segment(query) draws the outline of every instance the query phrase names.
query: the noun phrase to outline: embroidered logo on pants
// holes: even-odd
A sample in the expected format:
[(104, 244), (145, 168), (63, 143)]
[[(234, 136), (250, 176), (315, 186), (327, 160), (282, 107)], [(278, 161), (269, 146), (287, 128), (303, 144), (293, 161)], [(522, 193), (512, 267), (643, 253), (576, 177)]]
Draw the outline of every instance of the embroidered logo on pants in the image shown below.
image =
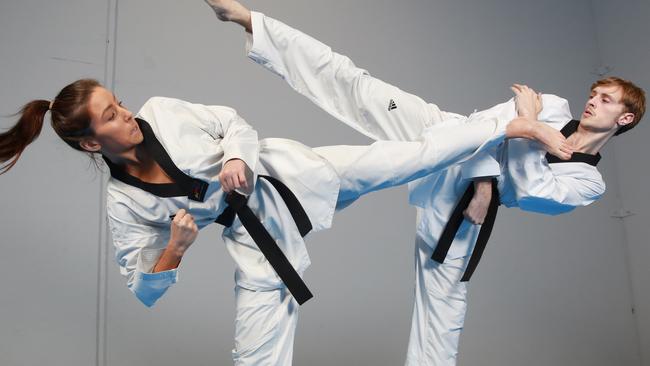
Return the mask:
[(397, 106), (393, 99), (391, 99), (389, 103), (388, 110), (389, 111), (390, 111), (397, 108)]

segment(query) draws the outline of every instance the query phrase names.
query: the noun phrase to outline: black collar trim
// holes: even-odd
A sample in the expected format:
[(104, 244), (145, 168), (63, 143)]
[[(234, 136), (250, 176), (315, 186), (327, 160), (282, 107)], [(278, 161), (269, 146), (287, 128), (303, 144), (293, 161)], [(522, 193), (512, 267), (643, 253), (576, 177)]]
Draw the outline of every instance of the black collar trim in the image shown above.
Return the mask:
[[(578, 152), (574, 152), (570, 160), (563, 160), (556, 156), (549, 153), (546, 154), (546, 158), (549, 164), (560, 163), (569, 163), (576, 162), (585, 163), (596, 167), (601, 158), (600, 152), (594, 155)], [(579, 120), (573, 120), (568, 123), (562, 128), (561, 133), (567, 138), (575, 132), (576, 132), (579, 124)]]
[(159, 197), (171, 197), (186, 196), (193, 200), (201, 202), (205, 199), (205, 194), (209, 184), (199, 179), (190, 177), (181, 171), (173, 162), (169, 155), (156, 137), (150, 125), (145, 121), (139, 118), (135, 118), (143, 134), (143, 141), (144, 147), (161, 167), (167, 175), (173, 179), (175, 183), (151, 183), (145, 182), (127, 173), (121, 168), (113, 163), (108, 158), (103, 157), (109, 168), (112, 177), (124, 183), (144, 190)]

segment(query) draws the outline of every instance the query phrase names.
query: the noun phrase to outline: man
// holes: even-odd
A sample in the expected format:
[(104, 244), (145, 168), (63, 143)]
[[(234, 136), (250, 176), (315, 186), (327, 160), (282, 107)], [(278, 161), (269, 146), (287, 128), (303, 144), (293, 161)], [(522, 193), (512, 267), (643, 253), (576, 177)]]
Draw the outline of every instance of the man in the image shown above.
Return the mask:
[[(410, 202), (419, 208), (416, 244), (416, 298), (406, 365), (455, 365), (458, 343), (466, 311), (466, 282), (476, 267), (491, 228), (488, 224), (482, 234), (479, 226), (487, 217), (493, 223), (499, 199), (505, 206), (547, 214), (558, 214), (592, 203), (604, 193), (605, 185), (595, 166), (600, 158), (598, 152), (612, 136), (627, 131), (638, 123), (645, 110), (644, 92), (629, 81), (609, 77), (595, 83), (580, 122), (572, 122), (567, 100), (551, 95), (540, 96), (524, 85), (514, 85), (515, 99), (475, 114), (473, 118), (511, 119), (518, 117), (534, 121), (540, 132), (549, 129), (561, 130), (572, 147), (554, 145), (541, 138), (541, 144), (522, 140), (509, 140), (491, 153), (476, 156), (473, 160), (410, 184)], [(241, 24), (250, 34), (247, 46), (250, 58), (283, 78), (293, 88), (333, 116), (369, 137), (378, 140), (414, 140), (431, 124), (463, 120), (463, 116), (441, 111), (437, 107), (370, 76), (365, 70), (358, 68), (346, 57), (332, 52), (330, 48), (314, 39), (275, 20), (250, 11), (237, 2), (206, 0), (220, 19)], [(483, 246), (471, 257), (479, 235)], [(449, 222), (459, 211), (463, 215), (459, 221)], [(437, 244), (444, 232), (446, 238), (444, 247)], [(499, 176), (495, 186), (492, 176)]]
[[(600, 198), (606, 189), (596, 166), (600, 159), (599, 151), (613, 136), (629, 130), (639, 122), (645, 110), (645, 100), (643, 91), (630, 82), (617, 78), (606, 78), (598, 81), (591, 86), (591, 94), (579, 121), (572, 121), (566, 102), (554, 112), (547, 108), (553, 105), (551, 96), (544, 96), (545, 107), (540, 114), (527, 112), (534, 110), (534, 90), (521, 86), (514, 86), (519, 115), (525, 118), (538, 118), (561, 130), (575, 150), (570, 160), (561, 160), (543, 151), (537, 144), (515, 139), (507, 141), (495, 151), (500, 167), (495, 171), (489, 156), (422, 179), (410, 186), (410, 202), (418, 207), (418, 222), (416, 240), (416, 293), (406, 365), (456, 365), (458, 343), (466, 312), (466, 282), (475, 266), (471, 259), (480, 257), (478, 242), (482, 229), (471, 222), (482, 222), (488, 211), (487, 206), (495, 198), (507, 207), (519, 207), (523, 210), (553, 215), (569, 212), (578, 206), (585, 206)], [(477, 178), (474, 184), (476, 194), (471, 201), (475, 204), (465, 211), (467, 218), (447, 242), (448, 253), (439, 250), (450, 225), (449, 218), (458, 212), (459, 202), (472, 178)], [(489, 180), (476, 177), (498, 175), (497, 191)]]

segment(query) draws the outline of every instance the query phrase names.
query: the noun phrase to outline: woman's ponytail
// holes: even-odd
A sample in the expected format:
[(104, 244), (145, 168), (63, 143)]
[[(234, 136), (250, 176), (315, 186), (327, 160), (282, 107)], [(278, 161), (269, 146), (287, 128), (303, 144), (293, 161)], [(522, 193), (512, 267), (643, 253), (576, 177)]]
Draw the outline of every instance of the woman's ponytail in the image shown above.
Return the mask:
[(0, 133), (0, 174), (4, 174), (15, 165), (20, 156), (26, 147), (38, 137), (43, 127), (45, 115), (48, 111), (50, 107), (50, 101), (44, 100), (35, 100), (26, 104), (17, 115), (21, 115), (19, 121), (11, 128), (4, 132)]
[(16, 114), (21, 116), (17, 124), (6, 132), (0, 133), (0, 174), (4, 174), (15, 165), (18, 159), (26, 147), (39, 135), (44, 123), (45, 114), (50, 110), (53, 129), (57, 135), (73, 148), (80, 151), (86, 151), (78, 144), (83, 138), (92, 134), (90, 127), (90, 117), (87, 105), (91, 95), (96, 88), (101, 87), (100, 83), (93, 79), (80, 79), (68, 85), (61, 90), (52, 102), (45, 100), (35, 100), (25, 105), (20, 112)]

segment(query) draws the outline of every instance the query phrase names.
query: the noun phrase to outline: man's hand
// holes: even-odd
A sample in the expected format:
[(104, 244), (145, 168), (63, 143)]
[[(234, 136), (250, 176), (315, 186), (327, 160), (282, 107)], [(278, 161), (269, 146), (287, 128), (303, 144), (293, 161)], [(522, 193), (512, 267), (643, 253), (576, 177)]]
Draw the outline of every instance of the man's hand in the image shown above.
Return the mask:
[(246, 179), (246, 164), (240, 159), (232, 159), (224, 163), (223, 167), (218, 177), (224, 191), (228, 193), (236, 189), (242, 188), (247, 189), (248, 187), (248, 183)]
[(533, 123), (535, 127), (533, 131), (534, 139), (541, 143), (546, 151), (554, 155), (563, 160), (569, 160), (572, 156), (574, 148), (566, 139), (562, 133), (543, 122), (535, 121)]
[(475, 190), (474, 195), (467, 208), (463, 212), (463, 214), (466, 219), (474, 224), (480, 225), (484, 222), (492, 196), (492, 187), (491, 178), (480, 178), (473, 181)]
[(537, 121), (537, 117), (543, 108), (541, 94), (536, 93), (533, 89), (525, 85), (517, 84), (513, 84), (511, 89), (515, 95), (515, 101), (517, 113), (519, 117), (511, 121), (506, 130), (506, 137), (523, 137), (529, 139), (538, 141), (546, 151), (558, 157), (563, 160), (569, 160), (573, 152), (573, 147), (560, 132), (543, 122)]
[(536, 120), (543, 107), (542, 102), (541, 94), (537, 93), (533, 89), (521, 84), (514, 84), (510, 88), (515, 95), (514, 100), (515, 98), (516, 109), (519, 117), (528, 118), (526, 119)]
[(574, 148), (567, 140), (560, 131), (556, 130), (544, 122), (536, 121), (521, 117), (517, 117), (510, 122), (506, 128), (506, 138), (524, 138), (539, 142), (546, 151), (558, 157), (563, 160), (569, 160), (573, 154)]

